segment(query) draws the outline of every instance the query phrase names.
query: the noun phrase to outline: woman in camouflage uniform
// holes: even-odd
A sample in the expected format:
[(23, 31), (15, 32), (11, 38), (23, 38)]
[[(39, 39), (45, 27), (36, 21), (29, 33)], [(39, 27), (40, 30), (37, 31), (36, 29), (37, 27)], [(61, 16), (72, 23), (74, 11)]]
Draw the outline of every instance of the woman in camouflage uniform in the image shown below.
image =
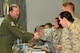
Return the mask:
[(80, 25), (77, 20), (77, 22), (74, 22), (74, 18), (72, 16), (70, 12), (64, 11), (65, 12), (61, 12), (59, 16), (60, 24), (65, 28), (63, 28), (62, 41), (62, 53), (80, 53), (80, 28), (79, 27)]

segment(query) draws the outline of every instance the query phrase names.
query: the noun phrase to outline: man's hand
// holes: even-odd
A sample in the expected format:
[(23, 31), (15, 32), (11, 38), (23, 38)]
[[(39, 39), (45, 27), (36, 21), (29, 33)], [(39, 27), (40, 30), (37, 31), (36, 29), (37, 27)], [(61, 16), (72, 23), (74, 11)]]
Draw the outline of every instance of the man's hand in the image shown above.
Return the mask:
[(34, 34), (34, 36), (30, 41), (29, 39), (29, 44), (32, 45), (33, 45), (36, 40), (40, 38), (40, 37), (36, 31)]
[(40, 37), (40, 36), (36, 31), (34, 34), (34, 39), (39, 39)]

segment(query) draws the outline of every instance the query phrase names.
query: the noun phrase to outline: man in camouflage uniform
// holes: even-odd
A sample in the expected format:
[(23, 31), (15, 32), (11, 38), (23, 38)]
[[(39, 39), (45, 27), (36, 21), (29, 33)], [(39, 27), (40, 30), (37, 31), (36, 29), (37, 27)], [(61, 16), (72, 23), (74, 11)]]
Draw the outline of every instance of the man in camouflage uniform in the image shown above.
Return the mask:
[(80, 53), (80, 30), (79, 26), (80, 26), (78, 22), (79, 21), (75, 22), (75, 20), (72, 16), (71, 13), (70, 13), (66, 11), (62, 12), (61, 12), (59, 16), (60, 22), (63, 27), (66, 27), (63, 29), (62, 40), (62, 53)]
[[(48, 42), (49, 47), (48, 45), (49, 50), (55, 53), (61, 53), (59, 52), (61, 51), (57, 50), (57, 45), (60, 45), (61, 43), (61, 37), (62, 31), (62, 27), (59, 23), (59, 22), (58, 18), (55, 18), (54, 22), (54, 26), (50, 29), (47, 30), (51, 31), (46, 35), (43, 36), (42, 39), (48, 41), (49, 43)], [(53, 47), (54, 47), (54, 48), (53, 49)]]
[[(5, 16), (4, 20), (3, 21), (0, 27), (0, 53), (12, 53), (12, 46), (13, 46), (14, 42), (17, 38), (22, 38), (22, 39), (24, 42), (28, 42), (28, 40), (30, 40), (33, 37), (33, 34), (32, 33), (26, 32), (20, 29), (17, 23), (17, 20), (19, 16), (19, 7), (16, 4), (13, 4), (10, 6), (10, 8), (9, 8), (9, 15)], [(36, 37), (35, 35), (34, 37)], [(36, 34), (35, 34), (36, 35)]]
[[(79, 22), (79, 20), (77, 17), (76, 18), (74, 14), (75, 10), (75, 5), (71, 2), (66, 2), (64, 3), (63, 3), (62, 7), (62, 11), (66, 11), (70, 12), (73, 17), (75, 21), (73, 21), (78, 23)], [(77, 22), (77, 21), (78, 21), (78, 22)]]
[[(61, 45), (61, 33), (62, 35), (61, 30), (63, 29), (57, 29), (59, 30), (56, 29), (52, 29), (54, 30), (50, 32), (52, 33), (48, 35), (50, 36), (46, 37), (47, 41), (49, 41), (53, 43), (53, 47), (55, 48), (55, 53), (59, 53), (61, 52), (57, 50), (57, 45)], [(52, 48), (52, 46), (49, 46), (49, 49), (51, 47)], [(52, 50), (53, 49), (51, 49), (51, 50)]]

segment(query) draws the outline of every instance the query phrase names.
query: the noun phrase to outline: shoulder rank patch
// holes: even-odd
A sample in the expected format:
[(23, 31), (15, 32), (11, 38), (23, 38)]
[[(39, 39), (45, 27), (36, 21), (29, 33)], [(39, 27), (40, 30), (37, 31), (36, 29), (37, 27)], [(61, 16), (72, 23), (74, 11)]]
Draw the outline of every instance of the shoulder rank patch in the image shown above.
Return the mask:
[(11, 26), (15, 26), (15, 23), (13, 22), (11, 22)]

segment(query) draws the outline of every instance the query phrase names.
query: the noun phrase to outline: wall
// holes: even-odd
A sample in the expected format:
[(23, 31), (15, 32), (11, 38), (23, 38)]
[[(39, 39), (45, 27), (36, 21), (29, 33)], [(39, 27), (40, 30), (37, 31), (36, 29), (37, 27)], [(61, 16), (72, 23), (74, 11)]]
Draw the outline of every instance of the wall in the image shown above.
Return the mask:
[(26, 0), (26, 4), (27, 16), (27, 31), (32, 32), (33, 32), (35, 27), (39, 25), (45, 24), (45, 23), (49, 22), (53, 23), (54, 18), (58, 16), (58, 14), (61, 12), (62, 2), (63, 4), (62, 0)]
[(75, 7), (75, 16), (79, 18), (80, 18), (80, 5), (79, 7), (80, 3), (80, 0), (63, 0), (63, 2), (68, 2), (69, 1), (73, 3), (74, 3)]
[(0, 17), (0, 26), (4, 18), (2, 17)]
[[(45, 24), (45, 23), (49, 22), (53, 23), (54, 18), (58, 16), (58, 15), (61, 11), (62, 3), (65, 2), (69, 1), (74, 3), (75, 5), (75, 9), (76, 7), (75, 12), (75, 16), (79, 18), (80, 18), (79, 11), (80, 13), (80, 6), (79, 8), (80, 0), (76, 1), (78, 0), (26, 0), (26, 10), (27, 14), (26, 12), (27, 18), (27, 31), (32, 32), (33, 32), (35, 27), (39, 25)], [(0, 17), (0, 24), (2, 22), (3, 18)]]

